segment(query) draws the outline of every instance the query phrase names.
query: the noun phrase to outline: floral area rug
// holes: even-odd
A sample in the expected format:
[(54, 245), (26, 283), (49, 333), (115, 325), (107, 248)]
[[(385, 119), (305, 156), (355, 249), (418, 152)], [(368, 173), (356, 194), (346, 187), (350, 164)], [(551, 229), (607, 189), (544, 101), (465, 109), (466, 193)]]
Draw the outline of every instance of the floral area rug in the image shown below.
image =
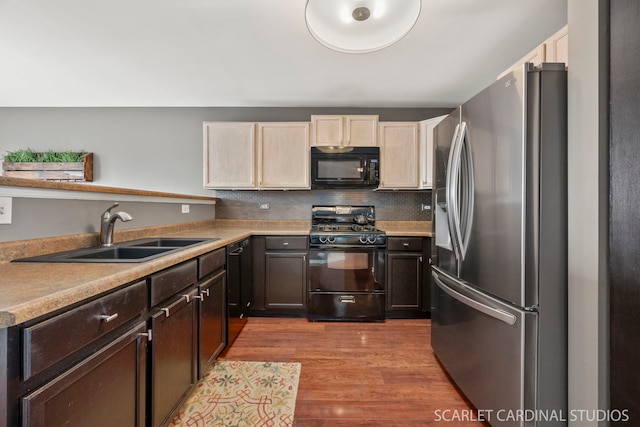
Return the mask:
[(295, 405), (301, 365), (296, 363), (251, 362), (232, 361), (217, 361), (199, 382), (172, 421), (171, 425), (185, 427), (211, 427), (216, 426), (253, 427), (284, 427), (293, 425)]

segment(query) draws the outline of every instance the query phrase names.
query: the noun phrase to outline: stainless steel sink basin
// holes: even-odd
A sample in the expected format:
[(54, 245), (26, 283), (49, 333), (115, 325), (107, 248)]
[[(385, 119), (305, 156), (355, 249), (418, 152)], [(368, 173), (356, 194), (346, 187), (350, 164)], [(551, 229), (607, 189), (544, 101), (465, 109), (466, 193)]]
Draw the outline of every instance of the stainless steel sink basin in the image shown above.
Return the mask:
[(100, 250), (91, 251), (85, 254), (68, 256), (65, 258), (69, 260), (139, 260), (157, 256), (172, 250), (172, 248), (158, 248), (136, 247), (113, 247)]
[(13, 262), (35, 262), (58, 263), (140, 263), (182, 250), (195, 245), (218, 240), (218, 238), (148, 238), (119, 243), (110, 247), (99, 247), (87, 248), (13, 260)]
[(215, 240), (219, 240), (216, 238), (212, 239), (194, 238), (151, 238), (149, 239), (143, 239), (138, 242), (140, 243), (134, 243), (128, 246), (139, 247), (166, 247), (170, 248), (179, 247), (185, 247), (206, 242)]

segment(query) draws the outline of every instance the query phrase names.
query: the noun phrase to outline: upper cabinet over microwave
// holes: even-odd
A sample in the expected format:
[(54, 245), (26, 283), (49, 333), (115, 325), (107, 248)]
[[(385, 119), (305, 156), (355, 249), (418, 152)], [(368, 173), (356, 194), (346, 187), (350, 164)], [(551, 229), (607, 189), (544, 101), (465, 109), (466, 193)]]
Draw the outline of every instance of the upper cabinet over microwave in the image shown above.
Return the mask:
[(362, 146), (366, 147), (377, 146), (378, 115), (311, 115), (312, 129), (312, 146)]

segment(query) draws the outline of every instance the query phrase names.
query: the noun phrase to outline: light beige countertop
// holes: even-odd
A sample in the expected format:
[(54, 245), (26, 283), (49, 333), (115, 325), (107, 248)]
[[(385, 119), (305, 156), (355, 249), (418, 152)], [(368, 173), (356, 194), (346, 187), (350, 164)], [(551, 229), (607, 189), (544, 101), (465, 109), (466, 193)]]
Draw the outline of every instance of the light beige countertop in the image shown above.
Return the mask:
[(387, 236), (403, 236), (432, 237), (432, 222), (428, 221), (376, 221), (376, 227), (385, 232)]
[[(257, 221), (235, 220), (212, 220), (186, 225), (151, 227), (125, 230), (120, 233), (116, 232), (115, 240), (118, 242), (153, 236), (174, 237), (218, 238), (219, 240), (198, 245), (141, 263), (9, 263), (11, 259), (85, 247), (95, 245), (96, 236), (92, 234), (24, 241), (0, 243), (0, 251), (5, 256), (0, 261), (0, 328), (14, 326), (110, 291), (123, 285), (134, 282), (156, 272), (252, 235), (308, 235), (310, 228), (310, 221)], [(431, 236), (431, 222), (380, 222), (377, 226), (391, 236)]]

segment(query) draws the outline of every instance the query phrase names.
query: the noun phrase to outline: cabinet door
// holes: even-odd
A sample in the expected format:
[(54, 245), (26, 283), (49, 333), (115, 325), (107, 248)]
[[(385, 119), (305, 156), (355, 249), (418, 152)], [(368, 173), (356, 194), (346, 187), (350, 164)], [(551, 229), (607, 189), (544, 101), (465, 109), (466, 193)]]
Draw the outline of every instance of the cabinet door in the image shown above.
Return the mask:
[(310, 124), (306, 122), (289, 122), (287, 123), (258, 123), (258, 130), (259, 162), (258, 168), (259, 180), (259, 187), (276, 189), (289, 188), (310, 188), (310, 156), (309, 152), (310, 142)]
[(417, 189), (419, 185), (419, 159), (418, 122), (381, 122), (379, 128), (380, 146), (381, 156), (380, 163), (381, 173), (380, 188), (393, 189), (405, 189), (410, 188)]
[(389, 252), (387, 266), (387, 310), (420, 310), (422, 306), (422, 253), (417, 253)]
[(222, 352), (226, 344), (226, 272), (223, 270), (211, 278), (205, 281), (199, 285), (199, 294), (201, 298), (199, 305), (199, 371), (198, 378), (202, 377), (206, 366)]
[(227, 188), (231, 189), (256, 188), (256, 177), (254, 164), (256, 159), (255, 134), (255, 123), (237, 122), (204, 122), (204, 188)]
[(151, 315), (152, 338), (150, 359), (151, 363), (151, 426), (155, 427), (160, 425), (169, 417), (189, 391), (195, 380), (195, 319), (195, 305), (191, 293), (188, 303), (186, 297), (180, 297), (162, 306)]
[(377, 146), (378, 116), (376, 115), (354, 115), (354, 116), (345, 116), (345, 130), (344, 145), (353, 146)]
[(339, 146), (343, 145), (344, 127), (344, 117), (340, 115), (322, 115), (318, 116), (311, 116), (312, 126), (312, 146)]
[(434, 130), (435, 126), (448, 116), (444, 115), (438, 117), (425, 120), (419, 122), (419, 133), (420, 145), (419, 150), (420, 176), (419, 189), (431, 189), (433, 185), (432, 183), (433, 177), (433, 146)]
[(293, 309), (298, 311), (301, 309), (306, 309), (307, 301), (306, 279), (307, 267), (306, 253), (296, 253), (286, 252), (278, 253), (269, 251), (266, 255), (266, 309)]
[(311, 117), (312, 121), (312, 146), (377, 146), (378, 119), (378, 115), (351, 115), (347, 116), (337, 115), (319, 115)]
[(103, 427), (121, 426), (126, 427), (143, 427), (145, 423), (145, 395), (146, 373), (145, 359), (147, 340), (142, 336), (146, 331), (146, 322), (141, 322), (78, 364), (22, 399), (22, 426), (38, 427), (51, 426), (84, 427), (88, 426)]
[(568, 26), (565, 26), (545, 41), (546, 57), (546, 62), (561, 62), (568, 66)]
[(544, 43), (543, 43), (532, 50), (499, 75), (498, 79), (508, 74), (516, 69), (526, 62), (532, 63), (537, 66), (547, 61), (546, 56), (546, 47)]

